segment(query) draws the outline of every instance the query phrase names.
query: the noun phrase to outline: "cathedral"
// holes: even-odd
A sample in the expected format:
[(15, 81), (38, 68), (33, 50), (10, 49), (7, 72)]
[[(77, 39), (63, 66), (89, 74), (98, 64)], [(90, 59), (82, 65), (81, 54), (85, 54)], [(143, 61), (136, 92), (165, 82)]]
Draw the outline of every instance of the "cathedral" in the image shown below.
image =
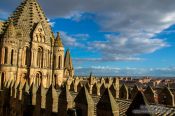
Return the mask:
[[(129, 77), (96, 77), (91, 74), (88, 78), (82, 77), (74, 77), (74, 70), (69, 49), (65, 52), (59, 31), (57, 34), (56, 39), (53, 33), (50, 25), (41, 8), (36, 0), (24, 0), (21, 4), (5, 22), (0, 22), (0, 116), (175, 116), (175, 88), (165, 85), (158, 86), (155, 84), (149, 85), (152, 83), (140, 83), (140, 80)], [(161, 80), (164, 82), (167, 80)]]
[(74, 76), (74, 69), (72, 64), (72, 60), (68, 49), (64, 55), (65, 50), (59, 33), (58, 31), (57, 36), (55, 39), (54, 34), (48, 21), (43, 11), (37, 1), (38, 0), (24, 0), (16, 9), (8, 19), (8, 20), (4, 22), (0, 22), (0, 67), (1, 77), (3, 81), (12, 80), (16, 80), (22, 82), (28, 81), (30, 84), (33, 83), (39, 86), (40, 83), (42, 83), (44, 87), (49, 87), (50, 84), (61, 85), (63, 81)]

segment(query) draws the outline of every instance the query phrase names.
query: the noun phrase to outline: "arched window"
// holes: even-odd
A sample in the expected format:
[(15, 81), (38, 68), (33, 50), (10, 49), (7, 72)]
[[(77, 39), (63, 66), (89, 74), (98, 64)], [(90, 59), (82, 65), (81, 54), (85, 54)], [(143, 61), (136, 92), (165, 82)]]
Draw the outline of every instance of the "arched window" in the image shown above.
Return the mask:
[(56, 56), (54, 54), (53, 61), (54, 65), (53, 63), (54, 67), (55, 69), (56, 67)]
[(57, 76), (58, 75), (54, 74), (54, 78), (55, 86), (57, 85)]
[(58, 63), (58, 68), (61, 69), (61, 56), (59, 56)]
[(39, 37), (36, 33), (36, 41), (39, 41)]
[(50, 67), (50, 51), (48, 49), (48, 53), (47, 62), (47, 66)]
[(48, 57), (49, 59), (48, 53), (47, 51), (46, 56), (46, 67), (50, 66), (47, 64), (49, 64)]
[(5, 48), (5, 51), (4, 62), (6, 65), (8, 62), (8, 48)]
[(43, 67), (43, 49), (42, 48), (38, 48), (37, 63), (37, 66), (41, 68)]
[(4, 83), (5, 79), (4, 72), (2, 72), (1, 77), (1, 89), (5, 88), (4, 87)]
[(30, 53), (29, 47), (24, 47), (22, 51), (22, 66), (26, 66), (29, 65)]
[(44, 35), (43, 37), (43, 41), (46, 42), (46, 39)]
[(13, 65), (14, 61), (14, 50), (12, 48), (11, 55), (11, 65)]
[(29, 65), (30, 53), (30, 51), (29, 47), (26, 47), (25, 52), (26, 56), (25, 54), (25, 65)]
[(5, 50), (5, 48), (2, 48), (1, 55), (1, 64), (4, 64)]
[(43, 37), (41, 33), (39, 34), (40, 38), (40, 42), (43, 42)]
[(47, 81), (47, 85), (49, 88), (50, 82), (49, 74), (46, 75)]
[(35, 82), (36, 86), (39, 86), (41, 84), (42, 80), (42, 73), (41, 72), (37, 72), (36, 75)]

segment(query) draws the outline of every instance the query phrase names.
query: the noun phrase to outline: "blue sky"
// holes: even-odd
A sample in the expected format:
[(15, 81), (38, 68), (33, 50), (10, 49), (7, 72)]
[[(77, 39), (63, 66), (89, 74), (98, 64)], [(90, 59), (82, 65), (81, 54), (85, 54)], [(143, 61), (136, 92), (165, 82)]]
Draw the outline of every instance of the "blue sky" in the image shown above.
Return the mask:
[[(89, 75), (90, 71), (97, 75), (104, 75), (115, 76), (119, 75), (126, 76), (146, 76), (144, 75), (153, 76), (175, 76), (175, 38), (175, 5), (173, 0), (160, 1), (160, 0), (121, 0), (84, 0), (67, 1), (63, 0), (46, 0), (44, 1), (38, 0), (51, 23), (54, 32), (61, 32), (61, 35), (65, 48), (70, 48), (76, 75)], [(22, 0), (1, 0), (0, 9), (0, 19), (5, 21), (11, 13), (19, 4)]]

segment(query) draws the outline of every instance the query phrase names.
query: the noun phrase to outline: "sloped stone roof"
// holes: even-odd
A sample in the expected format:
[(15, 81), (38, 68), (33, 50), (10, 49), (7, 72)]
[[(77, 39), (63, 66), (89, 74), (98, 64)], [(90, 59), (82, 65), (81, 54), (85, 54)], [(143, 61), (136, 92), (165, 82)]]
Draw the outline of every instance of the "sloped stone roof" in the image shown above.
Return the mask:
[(94, 104), (94, 102), (92, 98), (88, 92), (88, 91), (85, 86), (83, 86), (80, 91), (76, 97), (74, 101), (76, 102), (74, 103), (78, 103), (86, 105), (90, 105)]
[(144, 92), (146, 94), (154, 94), (154, 91), (151, 86), (148, 86)]
[(68, 101), (66, 102), (70, 101), (73, 101), (73, 99), (72, 95), (71, 95), (69, 90), (68, 89), (66, 85), (62, 90), (59, 96), (59, 100), (60, 99), (64, 101)]
[(103, 108), (103, 110), (112, 111), (116, 111), (120, 108), (119, 107), (116, 102), (109, 89), (108, 87), (107, 90), (106, 88), (98, 103), (97, 104), (97, 108), (102, 110)]
[(5, 23), (4, 22), (3, 30), (7, 30), (6, 29), (10, 23), (11, 20), (13, 20), (13, 23), (19, 33), (21, 32), (22, 35), (30, 41), (32, 37), (31, 35), (34, 29), (39, 22), (41, 22), (42, 25), (45, 32), (47, 32), (46, 34), (46, 38), (50, 38), (49, 39), (53, 37), (53, 34), (49, 23), (43, 11), (37, 1), (38, 0), (24, 0), (16, 9)]
[(138, 91), (135, 97), (129, 107), (127, 111), (126, 110), (126, 115), (129, 116), (152, 116), (152, 112), (151, 112), (149, 107), (148, 104), (148, 103), (145, 97), (141, 91)]
[(58, 96), (55, 88), (53, 85), (50, 85), (49, 90), (48, 88), (46, 96), (52, 97), (53, 98)]

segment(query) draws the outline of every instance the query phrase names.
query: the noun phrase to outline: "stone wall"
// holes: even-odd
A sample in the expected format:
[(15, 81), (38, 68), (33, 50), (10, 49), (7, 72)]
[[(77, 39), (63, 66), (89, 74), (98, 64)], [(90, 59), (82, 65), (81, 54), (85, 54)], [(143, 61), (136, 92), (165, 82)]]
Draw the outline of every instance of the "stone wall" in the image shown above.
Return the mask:
[[(151, 100), (151, 105), (154, 100), (154, 90), (149, 88), (145, 90), (141, 88), (136, 87), (138, 92), (134, 93), (133, 101), (131, 98), (128, 98), (128, 90), (127, 92), (128, 87), (125, 85), (121, 86), (120, 92), (125, 92), (122, 97), (119, 92), (119, 88), (117, 90), (116, 87), (119, 87), (119, 79), (115, 79), (103, 78), (97, 79), (94, 77), (90, 77), (87, 79), (77, 77), (75, 78), (70, 78), (62, 85), (56, 88), (51, 84), (47, 89), (41, 84), (38, 86), (33, 83), (29, 84), (27, 81), (23, 83), (14, 80), (4, 81), (1, 86), (0, 95), (0, 115), (3, 116), (68, 116), (66, 115), (73, 116), (76, 114), (78, 116), (112, 116), (127, 115), (127, 112), (131, 111), (142, 104), (148, 107), (152, 107), (154, 108), (160, 105), (156, 105), (150, 106), (149, 100)], [(167, 106), (164, 106), (166, 110), (173, 109), (174, 101), (174, 97), (170, 89), (165, 88), (157, 94), (165, 101), (161, 103)], [(145, 99), (150, 96), (153, 99)], [(165, 94), (160, 94), (163, 92)], [(124, 104), (127, 106), (122, 106)]]

